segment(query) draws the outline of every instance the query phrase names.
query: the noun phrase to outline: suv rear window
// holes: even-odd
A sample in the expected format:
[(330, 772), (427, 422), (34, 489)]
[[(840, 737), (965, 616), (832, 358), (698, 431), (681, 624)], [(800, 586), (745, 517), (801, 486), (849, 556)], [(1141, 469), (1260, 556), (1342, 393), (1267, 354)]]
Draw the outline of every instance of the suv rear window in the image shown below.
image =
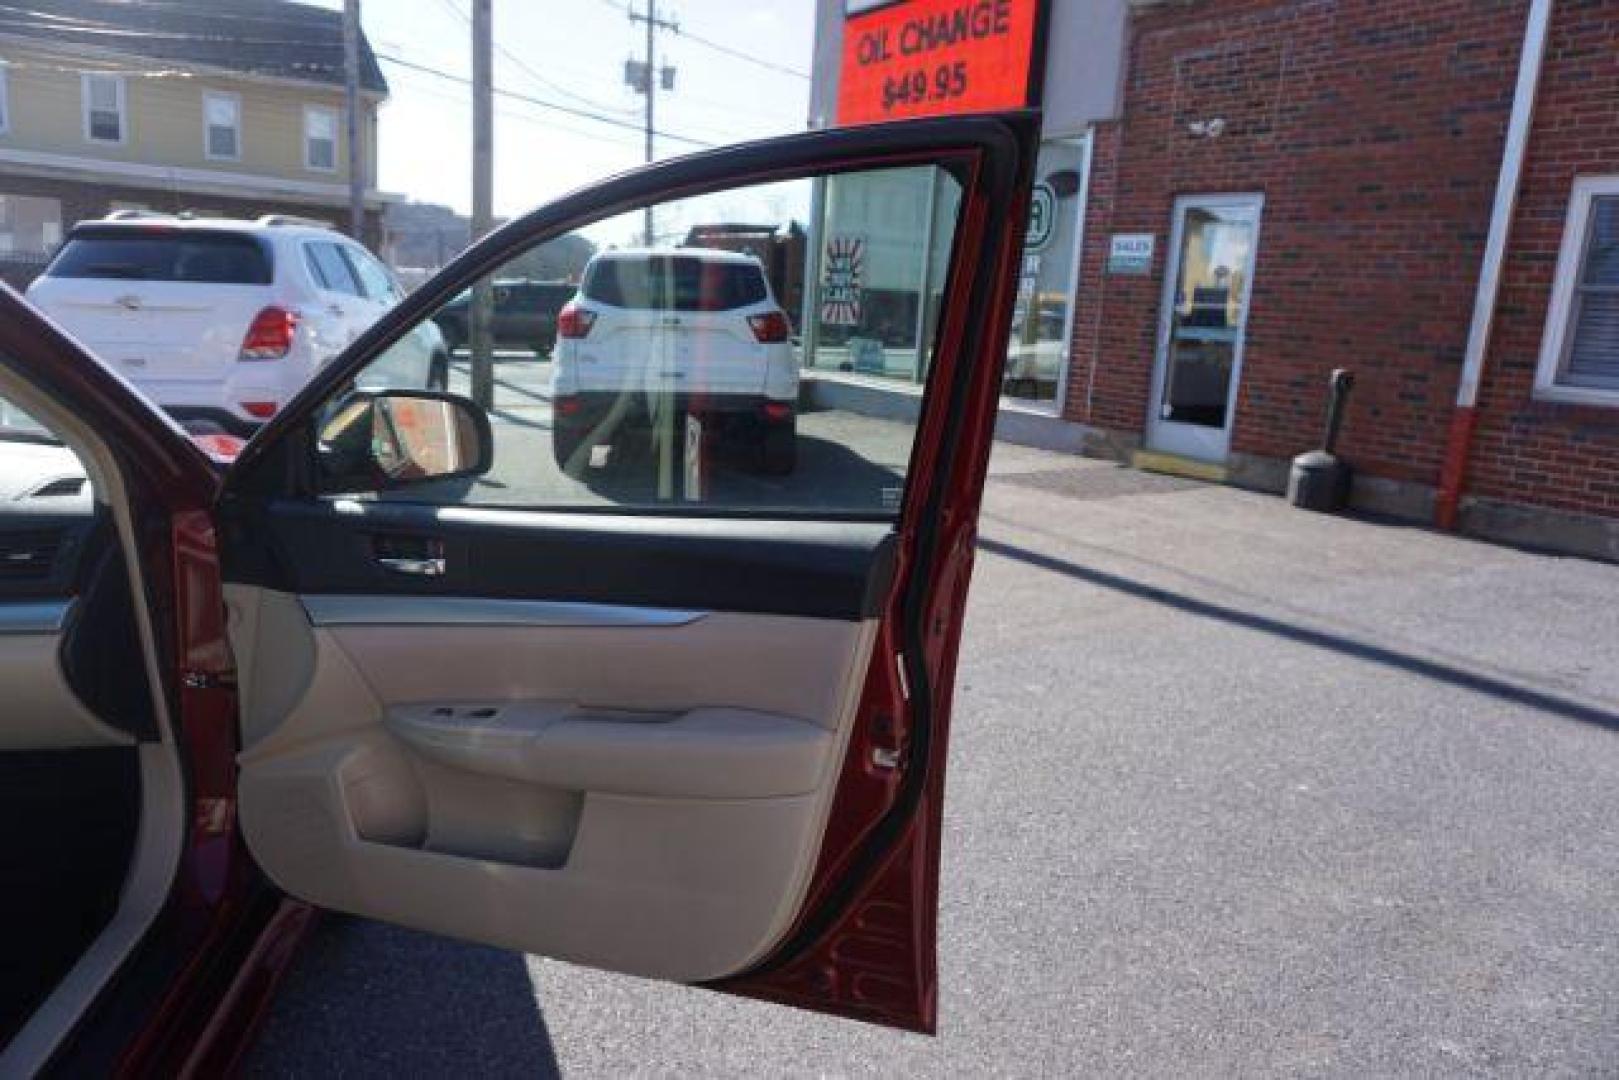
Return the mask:
[(261, 245), (250, 237), (175, 230), (153, 232), (123, 230), (72, 234), (45, 274), (59, 278), (165, 281), (220, 284), (267, 285), (273, 280), (269, 257)]
[(644, 258), (608, 258), (592, 263), (581, 290), (586, 298), (615, 307), (696, 312), (729, 310), (765, 302), (769, 294), (761, 269), (751, 264), (715, 261), (689, 256), (659, 256)]

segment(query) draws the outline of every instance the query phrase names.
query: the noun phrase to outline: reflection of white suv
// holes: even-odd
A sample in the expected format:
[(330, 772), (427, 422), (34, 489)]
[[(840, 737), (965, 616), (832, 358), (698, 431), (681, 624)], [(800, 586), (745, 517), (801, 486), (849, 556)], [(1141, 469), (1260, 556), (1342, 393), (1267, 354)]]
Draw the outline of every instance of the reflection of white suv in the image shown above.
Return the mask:
[[(271, 215), (254, 221), (189, 218), (137, 214), (78, 224), (43, 274), (27, 289), (28, 298), (162, 407), (183, 420), (202, 419), (244, 435), (275, 414), (321, 364), (335, 356), (397, 301), (402, 294), (389, 272), (363, 247), (321, 224)], [(449, 361), (440, 334), (426, 322), (366, 377), (392, 386), (443, 387)]]
[(5, 399), (0, 398), (0, 522), (8, 513), (90, 513), (91, 493), (87, 476), (77, 456), (30, 416)]
[(567, 469), (585, 443), (599, 443), (672, 407), (674, 415), (697, 414), (704, 423), (751, 442), (765, 472), (790, 473), (796, 461), (796, 405), (800, 378), (788, 318), (774, 297), (760, 263), (751, 256), (706, 248), (619, 249), (599, 254), (587, 265), (578, 294), (558, 315), (553, 386), (553, 437), (557, 460)]

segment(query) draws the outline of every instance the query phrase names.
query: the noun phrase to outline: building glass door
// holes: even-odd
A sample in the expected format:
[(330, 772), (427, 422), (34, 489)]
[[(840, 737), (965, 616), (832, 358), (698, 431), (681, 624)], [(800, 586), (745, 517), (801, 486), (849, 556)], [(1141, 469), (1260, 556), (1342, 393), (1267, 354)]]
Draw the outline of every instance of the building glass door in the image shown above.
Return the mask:
[(1170, 263), (1167, 271), (1148, 430), (1148, 445), (1154, 449), (1219, 463), (1227, 457), (1249, 307), (1262, 204), (1260, 195), (1186, 198), (1176, 204)]

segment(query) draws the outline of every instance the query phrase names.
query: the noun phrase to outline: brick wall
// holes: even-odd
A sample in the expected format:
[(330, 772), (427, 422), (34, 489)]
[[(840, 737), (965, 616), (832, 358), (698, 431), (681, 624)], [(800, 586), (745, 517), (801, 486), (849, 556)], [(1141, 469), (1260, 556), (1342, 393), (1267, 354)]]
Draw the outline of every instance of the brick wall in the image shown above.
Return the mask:
[[(1135, 12), (1123, 120), (1098, 130), (1066, 416), (1101, 427), (1140, 433), (1145, 423), (1174, 202), (1181, 195), (1259, 193), (1266, 197), (1232, 445), (1234, 452), (1281, 459), (1313, 447), (1319, 439), (1330, 370), (1351, 367), (1359, 381), (1344, 430), (1343, 450), (1364, 472), (1434, 485), (1458, 378), (1510, 105), (1528, 0), (1195, 0)], [(1157, 265), (1149, 278), (1105, 277), (1107, 237), (1118, 232), (1151, 232), (1158, 237)], [(1220, 139), (1195, 138), (1186, 124), (1218, 117), (1228, 122)]]
[(1556, 5), (1519, 206), (1508, 251), (1494, 337), (1481, 390), (1479, 422), (1467, 493), (1518, 503), (1619, 517), (1619, 409), (1533, 401), (1532, 391), (1573, 181), (1581, 175), (1619, 175), (1619, 0), (1562, 0)]

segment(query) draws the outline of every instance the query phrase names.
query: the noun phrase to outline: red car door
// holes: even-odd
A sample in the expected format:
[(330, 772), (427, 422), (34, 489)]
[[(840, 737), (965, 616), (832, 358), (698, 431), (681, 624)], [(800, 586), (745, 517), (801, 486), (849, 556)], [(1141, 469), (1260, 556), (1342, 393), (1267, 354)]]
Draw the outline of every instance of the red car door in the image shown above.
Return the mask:
[[(955, 661), (1011, 312), (1037, 119), (1024, 114), (925, 121), (793, 136), (649, 166), (544, 207), (489, 237), (393, 311), (253, 440), (226, 477), (219, 536), (241, 698), (240, 823), (252, 855), (284, 890), (317, 904), (473, 940), (924, 1031), (935, 1027), (935, 928), (941, 805)], [(804, 305), (791, 356), (798, 398), (716, 398), (627, 385), (600, 406), (588, 475), (553, 473), (546, 443), (569, 360), (524, 376), (502, 363), (494, 410), (428, 454), (445, 417), (478, 412), (462, 401), (350, 396), (355, 378), (461, 291), (566, 235), (602, 251), (679, 248), (661, 232), (742, 205), (782, 217), (782, 235), (802, 235)], [(670, 312), (665, 338), (613, 342), (656, 366), (675, 349), (704, 363), (706, 342), (682, 334), (680, 313), (749, 303), (748, 280), (721, 272), (632, 301)], [(886, 367), (926, 373), (914, 417), (882, 421), (836, 404), (836, 395), (881, 353)], [(783, 480), (750, 468), (760, 438), (796, 438), (799, 466)], [(725, 363), (782, 363), (762, 337), (756, 360), (725, 353)], [(572, 361), (589, 365), (594, 343), (585, 327)], [(799, 403), (823, 392), (833, 404), (804, 410)]]
[[(164, 719), (142, 754), (156, 762), (176, 747), (187, 757), (162, 806), (177, 817), (174, 837), (149, 824), (168, 882), (146, 881), (143, 904), (166, 913), (110, 985), (139, 1011), (165, 1011), (130, 1061), (168, 1060), (228, 1034), (188, 1004), (243, 1000), (272, 958), (231, 934), (253, 923), (236, 836), (282, 890), (317, 905), (519, 950), (926, 1031), (936, 1024), (935, 931), (941, 808), (954, 667), (1011, 313), (1038, 118), (1016, 113), (796, 135), (650, 166), (543, 207), (488, 238), (371, 328), (256, 436), (224, 478), (126, 386), (10, 296), (1, 303), (0, 356), (66, 431), (89, 444), (143, 601), (142, 633)], [(474, 281), (523, 274), (553, 247), (613, 255), (632, 272), (600, 285), (587, 268), (581, 290), (594, 304), (639, 308), (637, 338), (603, 341), (586, 318), (572, 319), (554, 363), (501, 361), (489, 410), (458, 395), (378, 385), (396, 347)], [(706, 221), (765, 221), (784, 255), (767, 286), (747, 252), (687, 259), (694, 273), (659, 276)], [(570, 376), (607, 348), (645, 362), (609, 394), (567, 393)], [(699, 392), (671, 385), (668, 371), (748, 364), (758, 379), (713, 379)], [(585, 433), (579, 469), (557, 470), (550, 440), (564, 421)], [(794, 326), (749, 317), (764, 294), (787, 300)], [(688, 312), (736, 314), (721, 344)], [(762, 450), (792, 445), (791, 470), (757, 468)], [(51, 1019), (58, 1039), (76, 1018), (65, 1011)], [(904, 386), (870, 409), (875, 389)]]

